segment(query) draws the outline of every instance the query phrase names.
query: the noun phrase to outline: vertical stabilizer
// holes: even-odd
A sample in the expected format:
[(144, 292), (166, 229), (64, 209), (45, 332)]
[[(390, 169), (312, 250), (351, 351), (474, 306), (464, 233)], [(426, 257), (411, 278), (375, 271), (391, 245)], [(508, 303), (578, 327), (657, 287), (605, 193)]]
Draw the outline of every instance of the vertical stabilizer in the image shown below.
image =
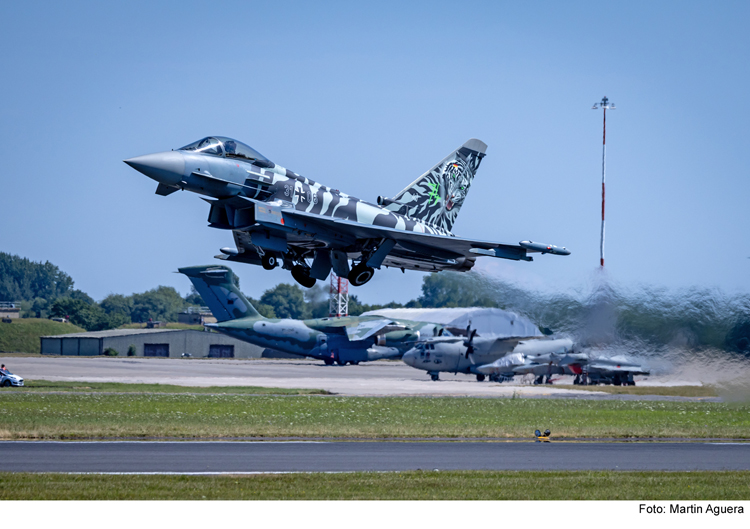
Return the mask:
[(194, 286), (219, 322), (246, 317), (262, 318), (259, 314), (237, 287), (234, 280), (234, 275), (231, 269), (225, 266), (216, 265), (179, 268), (179, 272), (188, 276)]
[(468, 192), (480, 163), (486, 152), (487, 145), (480, 140), (472, 139), (453, 152), (399, 193), (385, 206), (388, 210), (408, 216), (450, 232)]

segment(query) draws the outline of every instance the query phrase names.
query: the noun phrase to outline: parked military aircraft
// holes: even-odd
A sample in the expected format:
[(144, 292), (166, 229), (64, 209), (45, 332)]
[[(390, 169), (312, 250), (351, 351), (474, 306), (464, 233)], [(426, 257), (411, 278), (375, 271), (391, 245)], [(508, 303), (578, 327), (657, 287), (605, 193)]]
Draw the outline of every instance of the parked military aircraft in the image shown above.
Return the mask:
[(578, 385), (603, 384), (626, 385), (635, 385), (634, 375), (649, 375), (649, 371), (642, 366), (624, 360), (597, 358), (585, 353), (577, 353), (570, 349), (541, 354), (525, 354), (515, 353), (501, 358), (490, 364), (478, 367), (476, 371), (500, 380), (510, 380), (516, 375), (535, 374), (534, 384), (551, 383), (551, 375), (575, 375), (573, 384)]
[(322, 185), (276, 164), (242, 142), (224, 137), (205, 137), (180, 149), (127, 159), (125, 163), (158, 182), (156, 193), (165, 196), (181, 189), (212, 197), (208, 221), (211, 227), (232, 230), (237, 248), (223, 248), (217, 258), (258, 265), (270, 270), (281, 265), (303, 286), (312, 287), (318, 279), (325, 279), (331, 270), (356, 286), (367, 283), (381, 266), (422, 271), (470, 271), (478, 256), (531, 261), (530, 253), (569, 255), (568, 249), (529, 241), (507, 244), (458, 238), (450, 232), (487, 148), (482, 141), (471, 139), (454, 151), (392, 198), (378, 197), (377, 204), (369, 203)]
[(496, 372), (486, 372), (481, 369), (508, 355), (522, 357), (526, 354), (535, 355), (548, 354), (552, 352), (569, 350), (574, 343), (568, 339), (556, 339), (534, 336), (524, 338), (518, 337), (476, 337), (476, 330), (467, 329), (466, 336), (441, 336), (425, 338), (404, 354), (403, 361), (413, 367), (427, 371), (433, 381), (439, 380), (439, 372), (446, 372), (475, 374), (478, 381), (483, 381), (486, 375), (490, 375), (491, 380), (501, 380)]
[(397, 358), (418, 340), (426, 336), (438, 336), (448, 332), (441, 326), (430, 323), (399, 320), (377, 316), (326, 318), (304, 320), (284, 319), (268, 319), (261, 316), (236, 286), (232, 269), (222, 265), (179, 268), (179, 272), (187, 275), (218, 321), (205, 326), (239, 339), (264, 347), (271, 348), (285, 352), (320, 359), (330, 366), (335, 362), (342, 365), (387, 358)]

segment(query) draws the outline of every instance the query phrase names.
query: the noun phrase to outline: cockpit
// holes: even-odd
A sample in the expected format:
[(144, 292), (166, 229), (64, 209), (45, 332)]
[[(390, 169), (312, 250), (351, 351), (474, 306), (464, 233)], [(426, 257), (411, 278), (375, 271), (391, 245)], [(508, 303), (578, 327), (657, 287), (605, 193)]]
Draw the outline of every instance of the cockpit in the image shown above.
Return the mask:
[(239, 141), (225, 137), (215, 136), (217, 137), (207, 137), (180, 148), (177, 150), (187, 151), (191, 151), (202, 154), (209, 154), (222, 157), (242, 159), (249, 161), (261, 160), (264, 161), (269, 161), (267, 158), (249, 146)]

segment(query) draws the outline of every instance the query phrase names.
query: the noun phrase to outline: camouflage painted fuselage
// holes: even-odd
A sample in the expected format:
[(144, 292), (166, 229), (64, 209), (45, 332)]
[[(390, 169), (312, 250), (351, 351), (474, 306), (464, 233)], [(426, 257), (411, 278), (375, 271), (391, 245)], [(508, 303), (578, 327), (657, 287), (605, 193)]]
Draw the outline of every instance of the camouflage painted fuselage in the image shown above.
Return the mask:
[[(184, 158), (185, 166), (182, 182), (177, 182), (181, 188), (221, 199), (239, 195), (266, 202), (278, 201), (283, 205), (303, 212), (403, 230), (452, 236), (450, 231), (482, 158), (469, 150), (458, 150), (455, 157), (449, 157), (400, 194), (385, 207), (367, 202), (326, 186), (272, 163), (261, 163), (273, 167), (261, 167), (249, 161), (180, 151)], [(443, 212), (451, 212), (446, 218)]]
[(432, 336), (440, 332), (442, 326), (430, 323), (405, 321), (399, 321), (400, 328), (358, 340), (356, 336), (347, 336), (346, 327), (356, 326), (365, 322), (385, 320), (377, 316), (366, 317), (348, 317), (301, 320), (287, 319), (269, 319), (250, 317), (231, 320), (212, 325), (214, 329), (238, 339), (260, 346), (298, 355), (342, 363), (351, 362), (370, 361), (385, 358), (399, 358), (423, 336)]

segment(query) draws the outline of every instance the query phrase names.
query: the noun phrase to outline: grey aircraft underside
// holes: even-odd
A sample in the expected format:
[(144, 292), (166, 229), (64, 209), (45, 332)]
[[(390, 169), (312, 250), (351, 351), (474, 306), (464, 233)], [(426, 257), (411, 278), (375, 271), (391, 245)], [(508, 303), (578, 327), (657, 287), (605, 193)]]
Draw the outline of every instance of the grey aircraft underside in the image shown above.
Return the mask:
[(320, 359), (330, 366), (335, 362), (341, 365), (388, 358), (398, 358), (417, 341), (426, 336), (439, 336), (447, 332), (441, 325), (375, 316), (326, 318), (304, 320), (286, 319), (268, 319), (261, 316), (236, 286), (233, 271), (224, 265), (183, 267), (178, 271), (187, 276), (217, 319), (217, 323), (205, 326), (233, 337), (263, 347), (271, 348), (293, 354)]
[(487, 146), (476, 138), (469, 140), (392, 198), (378, 197), (377, 204), (369, 203), (322, 185), (276, 164), (242, 142), (219, 136), (208, 137), (176, 150), (136, 157), (124, 162), (158, 182), (157, 194), (166, 196), (178, 190), (186, 190), (210, 197), (209, 226), (233, 231), (236, 248), (221, 248), (220, 259), (258, 265), (270, 270), (280, 265), (305, 287), (311, 287), (317, 279), (325, 279), (332, 270), (341, 277), (348, 277), (354, 287), (366, 283), (381, 266), (422, 271), (469, 271), (479, 256), (531, 261), (530, 253), (569, 255), (568, 249), (527, 241), (515, 245), (457, 238), (450, 231), (463, 204)]

